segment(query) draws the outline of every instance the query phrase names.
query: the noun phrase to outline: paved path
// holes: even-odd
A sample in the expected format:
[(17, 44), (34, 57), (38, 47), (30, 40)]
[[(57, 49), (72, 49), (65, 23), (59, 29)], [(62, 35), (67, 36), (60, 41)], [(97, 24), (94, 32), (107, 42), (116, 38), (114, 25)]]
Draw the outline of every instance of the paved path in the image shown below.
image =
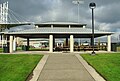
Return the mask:
[(50, 54), (44, 68), (43, 69), (38, 79), (38, 81), (95, 81), (90, 75), (79, 61), (75, 55), (70, 54), (66, 53), (68, 54)]

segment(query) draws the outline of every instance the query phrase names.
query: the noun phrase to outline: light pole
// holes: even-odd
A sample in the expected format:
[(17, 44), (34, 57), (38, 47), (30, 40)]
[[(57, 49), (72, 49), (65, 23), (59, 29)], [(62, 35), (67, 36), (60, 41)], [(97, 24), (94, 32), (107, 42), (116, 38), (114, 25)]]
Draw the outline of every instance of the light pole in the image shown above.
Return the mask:
[[(80, 4), (83, 4), (85, 2), (80, 0), (75, 0), (71, 3), (77, 4), (78, 10), (78, 23), (80, 23), (79, 20), (79, 16), (80, 18), (79, 13), (80, 9), (79, 11)], [(79, 41), (79, 45), (81, 40), (77, 40)]]
[(90, 9), (92, 9), (92, 55), (95, 55), (94, 46), (94, 9), (96, 8), (96, 4), (93, 2), (89, 4)]
[(79, 22), (79, 8), (80, 4), (83, 4), (84, 2), (85, 1), (76, 0), (74, 1), (73, 2), (73, 3), (78, 5), (78, 24)]

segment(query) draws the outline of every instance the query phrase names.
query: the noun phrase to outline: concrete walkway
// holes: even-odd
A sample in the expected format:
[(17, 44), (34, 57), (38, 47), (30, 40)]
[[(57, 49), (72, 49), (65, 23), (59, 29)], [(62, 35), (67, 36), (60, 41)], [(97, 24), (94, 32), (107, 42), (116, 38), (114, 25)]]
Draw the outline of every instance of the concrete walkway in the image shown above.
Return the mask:
[(83, 66), (74, 54), (70, 54), (68, 53), (66, 54), (50, 54), (46, 63), (38, 79), (38, 81), (95, 81)]

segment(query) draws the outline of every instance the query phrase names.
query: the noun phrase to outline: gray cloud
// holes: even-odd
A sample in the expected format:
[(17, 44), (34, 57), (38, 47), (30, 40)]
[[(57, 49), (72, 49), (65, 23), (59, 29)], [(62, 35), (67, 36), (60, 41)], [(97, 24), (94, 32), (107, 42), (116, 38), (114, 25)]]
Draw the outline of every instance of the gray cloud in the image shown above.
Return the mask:
[(96, 15), (97, 19), (99, 22), (110, 23), (115, 23), (119, 21), (120, 21), (120, 15), (119, 17), (120, 12), (119, 9), (120, 5), (119, 7), (120, 3), (120, 2), (116, 4), (114, 3), (115, 4), (111, 4), (104, 6), (98, 7), (96, 10)]
[[(25, 18), (30, 21), (33, 22), (37, 23), (51, 21), (66, 21), (77, 22), (78, 16), (77, 9), (77, 5), (73, 4), (72, 1), (74, 0), (8, 0), (9, 2), (9, 8), (15, 12), (16, 13), (17, 13)], [(91, 11), (88, 6), (90, 2), (94, 2), (98, 5), (97, 6), (95, 10), (95, 25), (96, 29), (111, 31), (119, 31), (120, 24), (120, 15), (119, 17), (120, 11), (119, 12), (120, 4), (120, 0), (83, 0), (84, 2), (84, 4), (80, 4), (80, 9), (79, 7), (80, 13), (80, 19), (79, 17), (80, 23), (84, 23), (88, 24), (88, 27), (91, 27)], [(7, 1), (5, 0), (1, 0), (0, 2)]]

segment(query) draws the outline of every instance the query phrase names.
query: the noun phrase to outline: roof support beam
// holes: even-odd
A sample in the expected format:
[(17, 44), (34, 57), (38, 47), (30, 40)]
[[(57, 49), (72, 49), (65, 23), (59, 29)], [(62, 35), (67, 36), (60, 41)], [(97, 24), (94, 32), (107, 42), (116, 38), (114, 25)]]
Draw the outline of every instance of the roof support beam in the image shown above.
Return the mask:
[(49, 52), (53, 52), (53, 35), (49, 35)]
[(107, 51), (110, 52), (111, 50), (111, 35), (106, 36), (108, 37), (108, 44)]
[(74, 39), (73, 35), (70, 35), (70, 52), (74, 52)]
[(10, 48), (9, 52), (12, 53), (13, 51), (13, 37), (14, 36), (10, 35), (10, 41), (9, 39), (10, 45), (10, 47), (9, 50)]

